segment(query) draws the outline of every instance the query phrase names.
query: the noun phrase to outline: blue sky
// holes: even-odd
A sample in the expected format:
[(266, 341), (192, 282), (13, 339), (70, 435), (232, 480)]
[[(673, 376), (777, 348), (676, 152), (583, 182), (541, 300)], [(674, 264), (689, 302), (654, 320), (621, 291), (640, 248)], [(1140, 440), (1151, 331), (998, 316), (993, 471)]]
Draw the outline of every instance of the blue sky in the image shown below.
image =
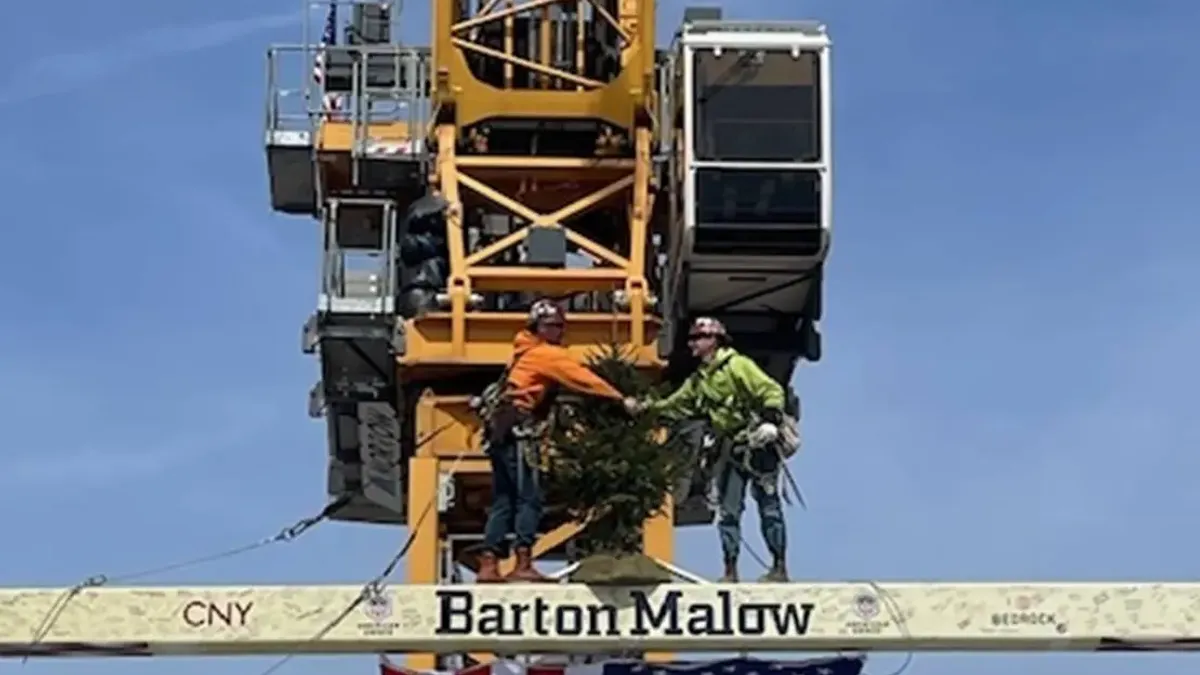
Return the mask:
[[(794, 575), (822, 579), (1188, 579), (1199, 550), (1187, 541), (1200, 496), (1194, 489), (1200, 423), (1190, 401), (1200, 370), (1191, 350), (1200, 340), (1200, 312), (1187, 289), (1199, 282), (1198, 53), (1187, 45), (1200, 5), (1184, 1), (927, 0), (788, 3), (757, 0), (726, 14), (744, 18), (824, 18), (831, 26), (835, 44), (837, 225), (828, 293), (826, 361), (797, 375), (807, 417), (807, 448), (797, 467), (811, 510), (789, 514)], [(322, 426), (305, 417), (305, 394), (316, 377), (315, 362), (299, 353), (299, 326), (314, 306), (317, 233), (310, 221), (270, 214), (261, 139), (264, 48), (269, 43), (299, 40), (298, 3), (288, 1), (179, 3), (63, 1), (14, 5), (0, 69), (0, 174), (5, 178), (7, 241), (1, 249), (0, 423), (8, 432), (0, 475), (0, 539), (9, 543), (0, 568), (3, 584), (67, 585), (89, 574), (124, 572), (226, 548), (269, 534), (323, 503), (326, 462)], [(402, 539), (402, 531), (329, 524), (297, 542), (154, 580), (162, 582), (357, 582), (373, 575)], [(910, 672), (932, 675), (1073, 672), (1155, 675), (1195, 670), (1196, 659), (1171, 656), (918, 656)], [(29, 673), (256, 673), (271, 660), (31, 662)], [(700, 573), (715, 574), (714, 531), (681, 532), (680, 548)], [(283, 673), (373, 673), (373, 659), (298, 659)], [(427, 40), (428, 3), (409, 2), (410, 41)], [(684, 2), (662, 3), (661, 37), (674, 30)], [(900, 660), (880, 655), (871, 671), (889, 673)]]

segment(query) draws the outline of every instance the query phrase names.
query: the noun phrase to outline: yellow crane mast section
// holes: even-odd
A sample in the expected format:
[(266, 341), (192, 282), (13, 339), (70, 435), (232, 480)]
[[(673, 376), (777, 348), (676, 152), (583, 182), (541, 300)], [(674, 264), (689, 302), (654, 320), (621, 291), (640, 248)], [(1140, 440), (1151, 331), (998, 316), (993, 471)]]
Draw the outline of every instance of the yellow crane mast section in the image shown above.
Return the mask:
[[(401, 214), (418, 195), (437, 195), (446, 205), (442, 214), (445, 272), (434, 303), (397, 317), (404, 348), (396, 350), (397, 419), (413, 440), (404, 457), (405, 524), (410, 528), (406, 581), (417, 588), (446, 582), (451, 571), (477, 571), (477, 550), (490, 493), (490, 463), (483, 451), (481, 422), (470, 408), (466, 380), (487, 383), (511, 358), (514, 335), (527, 323), (524, 308), (535, 295), (563, 300), (569, 321), (565, 347), (580, 361), (608, 345), (616, 345), (639, 367), (653, 374), (665, 365), (659, 350), (661, 281), (652, 233), (668, 229), (660, 220), (667, 200), (655, 205), (655, 126), (659, 106), (654, 37), (656, 3), (633, 0), (431, 0), (431, 49), (410, 50), (390, 42), (322, 47), (326, 54), (354, 54), (357, 83), (346, 95), (346, 105), (315, 118), (314, 137), (322, 192), (333, 200), (365, 192), (353, 177), (395, 163), (377, 158), (371, 150), (387, 147), (421, 161), (419, 177), (403, 190), (375, 190), (393, 197)], [(532, 554), (541, 562), (564, 559), (583, 526), (549, 507)], [(453, 640), (431, 647), (430, 634), (410, 633), (411, 621), (395, 619), (402, 627), (385, 633), (399, 640), (413, 670), (438, 669), (434, 651), (459, 654)], [(667, 562), (673, 558), (674, 508), (668, 496), (664, 510), (644, 525), (645, 554)], [(389, 90), (378, 89), (373, 63), (389, 64), (409, 74)], [(470, 658), (485, 662), (502, 645), (492, 640), (471, 641)], [(549, 239), (558, 253), (587, 260), (585, 266), (551, 260), (557, 253), (534, 254)], [(415, 608), (418, 591), (398, 591), (396, 607)], [(406, 99), (408, 114), (393, 114), (387, 100)], [(382, 646), (359, 642), (357, 649), (379, 650)], [(354, 651), (353, 640), (332, 651)], [(515, 565), (511, 557), (500, 565), (505, 573)], [(594, 49), (610, 48), (602, 61)]]
[[(663, 585), (651, 588), (591, 587), (574, 584), (477, 587), (420, 585), (389, 588), (370, 601), (354, 604), (363, 591), (353, 586), (272, 587), (106, 588), (80, 591), (63, 607), (64, 589), (16, 589), (0, 592), (0, 655), (207, 655), (238, 654), (456, 652), (479, 650), (510, 652), (600, 653), (630, 648), (686, 652), (718, 651), (941, 650), (970, 651), (1186, 651), (1198, 649), (1194, 615), (1200, 604), (1200, 584), (1109, 583), (1105, 584), (999, 584), (833, 583), (829, 584)], [(40, 640), (31, 639), (53, 617)]]
[[(486, 26), (511, 23), (516, 16), (562, 4), (562, 0), (534, 0), (504, 7), (489, 1), (472, 16), (463, 17), (457, 2), (434, 1), (430, 138), (436, 150), (430, 186), (450, 203), (445, 223), (449, 257), (446, 311), (429, 313), (405, 321), (406, 351), (398, 360), (404, 379), (436, 377), (444, 366), (501, 365), (510, 357), (512, 336), (524, 323), (524, 314), (472, 311), (473, 293), (535, 292), (551, 296), (620, 291), (624, 294), (623, 310), (606, 316), (571, 316), (570, 347), (581, 356), (597, 345), (620, 343), (640, 365), (661, 366), (655, 345), (660, 320), (649, 312), (646, 280), (648, 224), (653, 208), (652, 154), (655, 96), (654, 3), (622, 0), (615, 16), (597, 2), (586, 5), (621, 39), (621, 71), (612, 81), (600, 82), (548, 64), (550, 44), (540, 45), (541, 63), (487, 47), (471, 37)], [(603, 124), (612, 147), (599, 145), (591, 157), (503, 155), (487, 152), (486, 133), (475, 128), (482, 123), (513, 118), (563, 121), (595, 119)], [(321, 120), (316, 141), (322, 154), (352, 155), (358, 136), (365, 135), (369, 143), (411, 143), (424, 132), (403, 121), (371, 122), (329, 118)], [(568, 243), (597, 262), (592, 268), (548, 269), (493, 262), (520, 246), (534, 228), (563, 228)], [(472, 205), (512, 216), (523, 223), (503, 237), (471, 253), (464, 240), (464, 207)], [(562, 224), (618, 201), (626, 202), (624, 234), (605, 233), (620, 244), (620, 253)], [(482, 55), (506, 65), (506, 80), (502, 87), (480, 80), (467, 63), (467, 54)], [(514, 66), (541, 75), (540, 87), (518, 88), (513, 85)], [(546, 194), (575, 192), (573, 199), (545, 201)], [(553, 40), (548, 28), (541, 29), (541, 42)], [(481, 154), (464, 154), (460, 150), (466, 143)], [(580, 32), (584, 29), (584, 12), (578, 11)], [(538, 209), (538, 200), (551, 206)]]

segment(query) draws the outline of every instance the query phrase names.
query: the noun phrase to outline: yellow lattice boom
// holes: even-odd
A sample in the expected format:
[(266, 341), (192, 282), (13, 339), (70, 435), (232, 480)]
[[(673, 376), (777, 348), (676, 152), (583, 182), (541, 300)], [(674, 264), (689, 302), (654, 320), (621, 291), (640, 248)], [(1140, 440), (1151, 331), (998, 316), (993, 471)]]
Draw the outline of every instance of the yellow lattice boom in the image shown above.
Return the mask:
[[(391, 41), (389, 9), (356, 5), (349, 32), (352, 43), (321, 50), (325, 70), (322, 105), (312, 131), (317, 160), (312, 178), (318, 215), (326, 225), (327, 253), (340, 267), (324, 286), (322, 311), (310, 323), (310, 343), (322, 354), (323, 378), (313, 406), (331, 420), (331, 493), (361, 492), (339, 518), (408, 524), (413, 540), (407, 559), (408, 583), (445, 583), (456, 569), (473, 570), (488, 499), (488, 463), (481, 451), (479, 423), (467, 403), (506, 363), (530, 302), (540, 295), (558, 298), (568, 305), (568, 348), (581, 358), (600, 346), (616, 344), (650, 372), (659, 371), (661, 268), (651, 238), (656, 224), (654, 145), (658, 111), (654, 4), (629, 0), (536, 0), (528, 2), (433, 0), (432, 49), (404, 49)], [(535, 556), (562, 559), (580, 528), (550, 507)], [(672, 560), (673, 510), (669, 508), (645, 528), (646, 553), (666, 561)], [(345, 251), (355, 246), (369, 248), (386, 262), (373, 278), (351, 278)], [(366, 395), (331, 386), (336, 378), (354, 379), (361, 360), (376, 369), (377, 386)], [(412, 655), (410, 667), (433, 668), (435, 654)], [(351, 285), (374, 287), (351, 302)]]

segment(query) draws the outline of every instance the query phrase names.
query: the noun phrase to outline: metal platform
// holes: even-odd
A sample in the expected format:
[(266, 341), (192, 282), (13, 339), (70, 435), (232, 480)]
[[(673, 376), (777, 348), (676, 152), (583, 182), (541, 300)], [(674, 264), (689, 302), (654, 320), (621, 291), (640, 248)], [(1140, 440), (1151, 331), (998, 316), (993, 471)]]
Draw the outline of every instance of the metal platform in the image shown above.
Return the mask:
[(266, 142), (268, 168), (272, 209), (285, 214), (315, 216), (318, 208), (317, 197), (316, 168), (313, 159), (314, 148), (311, 132), (278, 130), (268, 132)]
[[(424, 191), (428, 155), (423, 135), (429, 112), (429, 50), (404, 48), (397, 45), (331, 45), (318, 49), (312, 45), (277, 45), (268, 50), (268, 75), (265, 120), (265, 141), (273, 210), (288, 214), (317, 216), (323, 196), (415, 197)], [(326, 64), (320, 84), (304, 77), (319, 57)]]

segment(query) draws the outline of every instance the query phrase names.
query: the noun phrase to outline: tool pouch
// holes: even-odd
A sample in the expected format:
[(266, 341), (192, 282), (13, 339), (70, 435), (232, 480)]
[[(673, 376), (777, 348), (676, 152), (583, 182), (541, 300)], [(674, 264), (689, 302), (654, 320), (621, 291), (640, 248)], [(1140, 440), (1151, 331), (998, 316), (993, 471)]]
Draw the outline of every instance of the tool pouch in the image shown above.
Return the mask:
[(510, 401), (503, 401), (497, 405), (488, 421), (486, 429), (486, 441), (489, 445), (493, 446), (502, 442), (510, 436), (519, 423), (521, 416), (519, 411)]
[(785, 459), (790, 458), (798, 453), (802, 444), (802, 440), (798, 418), (785, 414), (783, 417), (782, 422), (778, 424), (779, 434), (775, 444), (780, 455)]

